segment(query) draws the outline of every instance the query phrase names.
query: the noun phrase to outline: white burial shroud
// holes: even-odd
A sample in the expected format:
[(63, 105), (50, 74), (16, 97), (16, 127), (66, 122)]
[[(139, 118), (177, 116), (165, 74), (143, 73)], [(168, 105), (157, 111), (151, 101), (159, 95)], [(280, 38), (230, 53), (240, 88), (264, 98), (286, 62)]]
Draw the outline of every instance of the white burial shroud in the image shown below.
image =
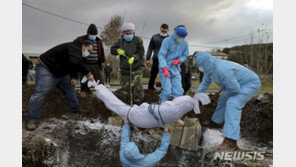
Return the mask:
[[(178, 121), (182, 116), (193, 109), (195, 104), (199, 102), (189, 96), (183, 96), (176, 98), (172, 101), (168, 101), (161, 103), (161, 105), (156, 104), (155, 109), (153, 106), (155, 117), (150, 113), (148, 108), (150, 104), (146, 103), (143, 103), (139, 106), (134, 104), (131, 109), (129, 105), (126, 104), (120, 100), (108, 89), (103, 85), (101, 84), (95, 87), (97, 97), (104, 102), (107, 108), (112, 111), (116, 113), (122, 117), (128, 118), (129, 121), (138, 127), (145, 128), (151, 128), (156, 127), (163, 126), (162, 122), (166, 123), (170, 123)], [(158, 120), (154, 118), (157, 116)], [(162, 121), (161, 120), (162, 117)]]

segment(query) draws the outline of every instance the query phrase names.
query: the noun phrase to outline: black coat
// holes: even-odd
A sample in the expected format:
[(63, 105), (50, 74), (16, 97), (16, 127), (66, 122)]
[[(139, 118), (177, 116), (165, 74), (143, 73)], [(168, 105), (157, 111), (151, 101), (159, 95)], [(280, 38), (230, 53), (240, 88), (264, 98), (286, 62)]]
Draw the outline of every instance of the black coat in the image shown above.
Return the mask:
[(158, 59), (158, 53), (160, 49), (162, 42), (162, 41), (167, 37), (169, 36), (165, 36), (165, 37), (160, 35), (161, 34), (157, 34), (153, 35), (151, 39), (149, 44), (148, 49), (146, 56), (146, 60), (150, 60), (152, 54), (152, 50), (154, 52), (153, 57), (153, 59)]
[(112, 70), (111, 66), (106, 66), (104, 69), (105, 74), (107, 74), (107, 75), (111, 73), (112, 71)]
[[(65, 76), (69, 74), (74, 74), (78, 72), (80, 72), (84, 75), (88, 75), (90, 73), (88, 68), (84, 63), (82, 57), (82, 52), (81, 43), (77, 42), (67, 42), (69, 43), (64, 43), (54, 47), (44, 53), (39, 57), (39, 62), (41, 59), (41, 64), (44, 64), (49, 71), (53, 73), (56, 77), (61, 77)], [(70, 77), (74, 77), (76, 75), (74, 75)]]

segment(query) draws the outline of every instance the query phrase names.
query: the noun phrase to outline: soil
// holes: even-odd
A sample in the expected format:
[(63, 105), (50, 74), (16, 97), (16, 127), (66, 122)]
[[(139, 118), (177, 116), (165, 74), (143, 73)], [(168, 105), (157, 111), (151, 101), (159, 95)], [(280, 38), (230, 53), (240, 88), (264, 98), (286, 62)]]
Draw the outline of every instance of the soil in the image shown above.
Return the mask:
[[(41, 122), (49, 121), (51, 118), (55, 118), (63, 120), (67, 119), (80, 120), (88, 119), (93, 120), (99, 120), (104, 123), (113, 113), (106, 108), (103, 102), (93, 95), (88, 95), (84, 96), (77, 92), (77, 97), (82, 108), (88, 111), (88, 113), (79, 114), (71, 113), (69, 105), (64, 95), (59, 89), (56, 88), (48, 94), (42, 110)], [(264, 145), (268, 145), (272, 147), (273, 133), (273, 94), (264, 94), (264, 100), (258, 100), (254, 98), (247, 103), (243, 109), (241, 121), (241, 136), (258, 143), (263, 143)], [(47, 144), (42, 138), (34, 138), (29, 136), (23, 138), (23, 166), (42, 166), (41, 162), (42, 162), (47, 153), (51, 150), (51, 146)], [(219, 98), (219, 94), (210, 95), (211, 104), (203, 106), (200, 104), (201, 115), (196, 116), (192, 110), (184, 116), (191, 117), (198, 117), (201, 122), (210, 120), (212, 115), (214, 112)], [(22, 117), (24, 121), (28, 114), (28, 108), (29, 100), (34, 91), (34, 85), (24, 85), (22, 91)], [(152, 90), (145, 90), (144, 102), (150, 103), (158, 101), (159, 96), (159, 92)], [(83, 141), (98, 139), (97, 134), (90, 132), (90, 134), (94, 134), (94, 138), (89, 135), (88, 139)], [(175, 155), (168, 154), (164, 159), (171, 161)], [(69, 145), (74, 142), (78, 142), (78, 140), (67, 139), (65, 142)], [(180, 150), (172, 149), (170, 146), (171, 152), (177, 152), (181, 155), (185, 153)], [(72, 134), (70, 126), (66, 132), (70, 134), (63, 134), (69, 137)], [(120, 90), (117, 90), (114, 94), (120, 98)], [(93, 144), (91, 147), (96, 148)], [(55, 133), (59, 135), (63, 133)], [(99, 150), (91, 150), (96, 152)], [(94, 142), (98, 145), (98, 143)]]

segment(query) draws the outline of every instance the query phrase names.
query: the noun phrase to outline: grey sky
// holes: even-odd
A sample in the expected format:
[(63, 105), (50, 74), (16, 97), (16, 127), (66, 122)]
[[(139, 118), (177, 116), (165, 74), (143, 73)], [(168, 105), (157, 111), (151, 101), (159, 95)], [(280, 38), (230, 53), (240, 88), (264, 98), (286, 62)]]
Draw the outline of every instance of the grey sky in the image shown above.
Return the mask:
[[(172, 34), (175, 26), (182, 24), (187, 27), (189, 34), (186, 39), (190, 45), (198, 45), (199, 47), (193, 46), (189, 47), (191, 55), (196, 50), (210, 50), (212, 49), (199, 46), (206, 46), (221, 47), (238, 45), (244, 43), (249, 42), (249, 34), (255, 32), (260, 27), (264, 27), (268, 32), (272, 32), (273, 16), (273, 0), (172, 0), (86, 0), (82, 1), (72, 0), (23, 0), (23, 3), (60, 15), (87, 23), (95, 23), (98, 27), (102, 27), (107, 24), (109, 19), (116, 14), (125, 16), (125, 22), (133, 22), (136, 27), (136, 35), (150, 37), (154, 34), (159, 32), (159, 28), (162, 23), (167, 23), (170, 27), (170, 34)], [(60, 43), (71, 41), (78, 36), (85, 34), (88, 26), (80, 24), (60, 18), (23, 6), (22, 10), (22, 34), (23, 52), (38, 53), (43, 52)], [(145, 50), (150, 40), (144, 39)], [(99, 33), (103, 30), (98, 29)]]

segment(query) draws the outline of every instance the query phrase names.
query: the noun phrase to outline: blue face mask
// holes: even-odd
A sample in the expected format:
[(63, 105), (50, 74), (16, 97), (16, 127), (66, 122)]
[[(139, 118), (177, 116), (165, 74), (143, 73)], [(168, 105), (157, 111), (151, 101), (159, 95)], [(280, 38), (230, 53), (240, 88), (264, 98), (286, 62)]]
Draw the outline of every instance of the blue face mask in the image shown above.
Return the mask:
[(130, 40), (131, 42), (133, 38), (133, 34), (128, 34), (130, 35), (124, 35), (124, 39), (129, 42)]
[(88, 38), (91, 40), (95, 40), (96, 38), (96, 36), (89, 35)]

